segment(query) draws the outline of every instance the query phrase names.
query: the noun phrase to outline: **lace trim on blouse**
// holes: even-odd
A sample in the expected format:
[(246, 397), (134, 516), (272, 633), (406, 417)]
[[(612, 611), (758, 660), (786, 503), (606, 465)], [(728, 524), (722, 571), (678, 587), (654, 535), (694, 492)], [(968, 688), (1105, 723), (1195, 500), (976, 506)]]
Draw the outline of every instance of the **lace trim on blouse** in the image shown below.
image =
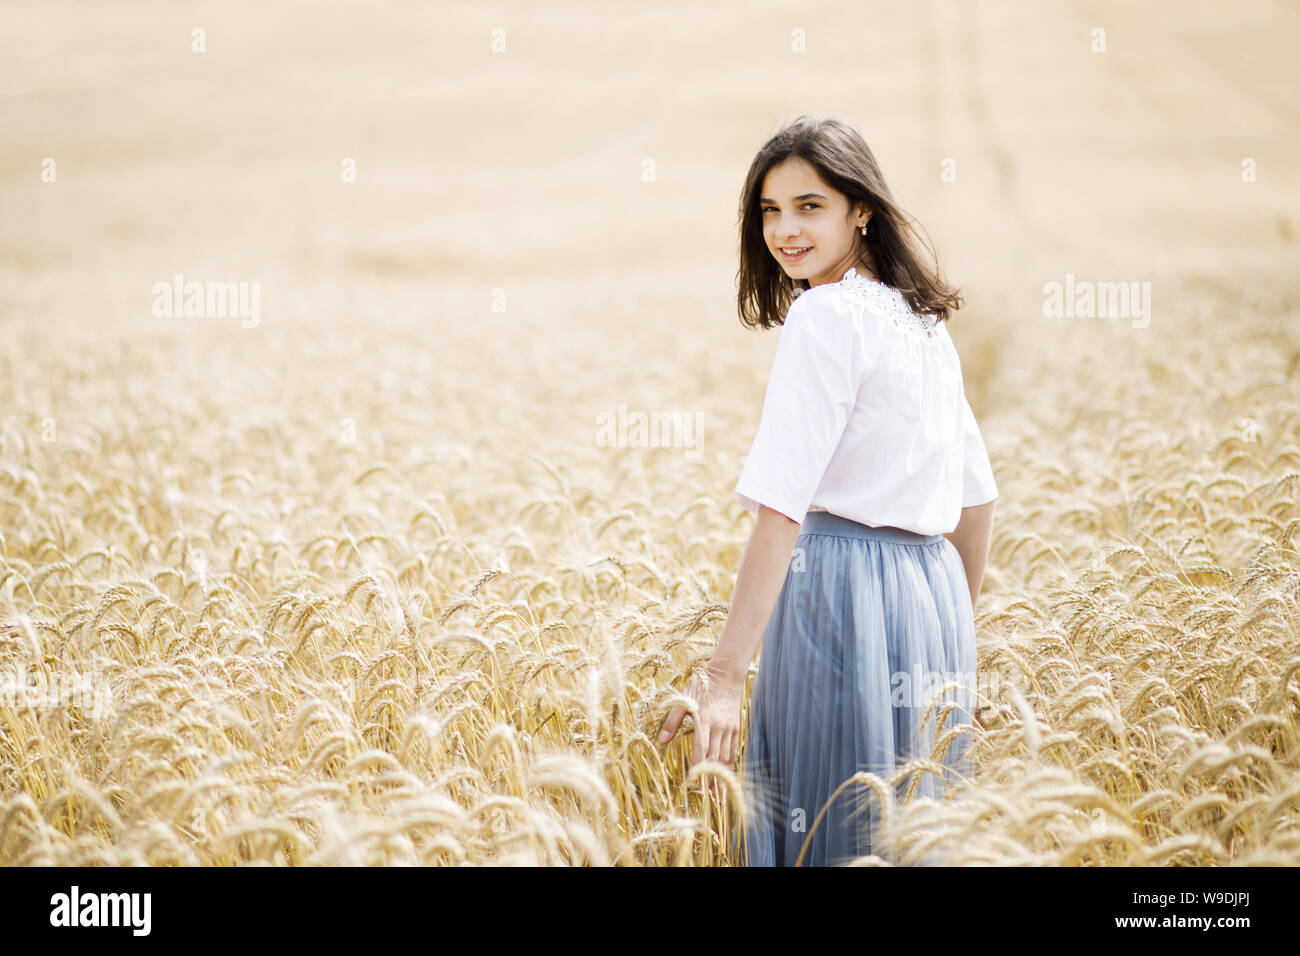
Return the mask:
[(845, 292), (877, 312), (889, 318), (894, 326), (933, 337), (938, 319), (930, 314), (918, 314), (913, 311), (900, 291), (882, 282), (859, 275), (854, 267), (848, 270), (841, 281)]

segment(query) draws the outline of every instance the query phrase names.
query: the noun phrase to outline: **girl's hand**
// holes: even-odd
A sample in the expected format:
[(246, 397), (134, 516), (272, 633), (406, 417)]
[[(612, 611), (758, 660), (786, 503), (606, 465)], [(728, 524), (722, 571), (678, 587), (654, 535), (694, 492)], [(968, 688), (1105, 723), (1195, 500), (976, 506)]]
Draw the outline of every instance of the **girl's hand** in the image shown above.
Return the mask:
[[(694, 730), (695, 744), (690, 764), (692, 768), (703, 760), (714, 760), (733, 767), (737, 756), (744, 683), (744, 675), (739, 677), (716, 666), (711, 662), (693, 679), (685, 694), (698, 704)], [(659, 741), (665, 745), (675, 736), (687, 711), (685, 705), (679, 704), (673, 707), (663, 725)]]

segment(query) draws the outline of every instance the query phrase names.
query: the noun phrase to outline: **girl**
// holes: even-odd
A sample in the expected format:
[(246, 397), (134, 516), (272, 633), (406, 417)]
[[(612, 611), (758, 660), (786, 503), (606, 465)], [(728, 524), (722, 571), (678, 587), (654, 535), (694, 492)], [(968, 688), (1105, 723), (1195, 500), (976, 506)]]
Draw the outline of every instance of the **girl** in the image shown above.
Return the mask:
[[(861, 135), (841, 122), (800, 117), (767, 141), (751, 164), (740, 204), (739, 313), (746, 327), (782, 326), (755, 437), (734, 492), (757, 519), (739, 566), (733, 604), (710, 662), (686, 694), (698, 703), (692, 766), (704, 759), (732, 764), (736, 758), (745, 678), (761, 637), (762, 652), (750, 706), (743, 779), (751, 821), (743, 828), (748, 865), (837, 865), (870, 853), (888, 855), (880, 834), (880, 801), (868, 786), (844, 783), (858, 770), (888, 778), (905, 759), (932, 758), (946, 779), (925, 772), (917, 788), (922, 796), (940, 796), (943, 786), (968, 776), (975, 681), (974, 609), (988, 552), (996, 484), (979, 428), (965, 396), (960, 363), (945, 322), (963, 301), (917, 253), (914, 235)], [(679, 704), (666, 719), (661, 741), (672, 740), (686, 712)]]

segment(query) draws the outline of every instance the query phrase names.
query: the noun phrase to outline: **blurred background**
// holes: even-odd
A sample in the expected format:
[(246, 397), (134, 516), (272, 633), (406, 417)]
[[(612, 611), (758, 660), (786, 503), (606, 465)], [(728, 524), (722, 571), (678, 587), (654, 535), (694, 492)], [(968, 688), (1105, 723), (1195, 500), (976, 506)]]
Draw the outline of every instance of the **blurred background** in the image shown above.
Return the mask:
[[(775, 336), (743, 335), (734, 316), (737, 195), (753, 151), (784, 122), (803, 112), (846, 119), (864, 132), (899, 200), (928, 230), (947, 276), (967, 294), (968, 308), (953, 325), (980, 413), (1001, 411), (987, 384), (1042, 343), (1055, 350), (1078, 322), (1042, 320), (1045, 281), (1151, 281), (1155, 323), (1171, 327), (1179, 285), (1205, 282), (1239, 301), (1293, 266), (1297, 225), (1297, 6), (1280, 2), (1208, 3), (1046, 3), (786, 4), (411, 3), (382, 0), (372, 4), (75, 3), (5, 4), (0, 118), (4, 319), (12, 335), (56, 334), (67, 361), (162, 338), (160, 374), (185, 374), (178, 353), (204, 356), (205, 388), (250, 398), (234, 367), (277, 349), (280, 334), (307, 335), (298, 362), (333, 343), (357, 363), (351, 380), (316, 384), (337, 392), (379, 372), (432, 380), (425, 362), (473, 368), (486, 413), (537, 402), (537, 392), (594, 364), (620, 383), (691, 371), (671, 386), (698, 408), (705, 376), (752, 394)], [(150, 313), (152, 283), (173, 277), (260, 282), (262, 321), (255, 332), (158, 319)], [(453, 345), (465, 328), (510, 358), (488, 362)], [(383, 355), (381, 338), (409, 324), (408, 349)], [(1141, 348), (1157, 336), (1128, 333), (1121, 348)], [(48, 159), (58, 179), (41, 178)]]

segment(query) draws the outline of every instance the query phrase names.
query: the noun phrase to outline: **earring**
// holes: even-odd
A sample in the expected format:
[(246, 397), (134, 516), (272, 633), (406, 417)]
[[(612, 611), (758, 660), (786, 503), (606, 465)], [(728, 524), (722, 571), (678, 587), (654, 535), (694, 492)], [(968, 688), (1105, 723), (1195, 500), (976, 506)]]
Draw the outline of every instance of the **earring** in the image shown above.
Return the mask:
[(865, 224), (861, 227), (861, 235), (864, 236), (866, 235), (867, 228)]

